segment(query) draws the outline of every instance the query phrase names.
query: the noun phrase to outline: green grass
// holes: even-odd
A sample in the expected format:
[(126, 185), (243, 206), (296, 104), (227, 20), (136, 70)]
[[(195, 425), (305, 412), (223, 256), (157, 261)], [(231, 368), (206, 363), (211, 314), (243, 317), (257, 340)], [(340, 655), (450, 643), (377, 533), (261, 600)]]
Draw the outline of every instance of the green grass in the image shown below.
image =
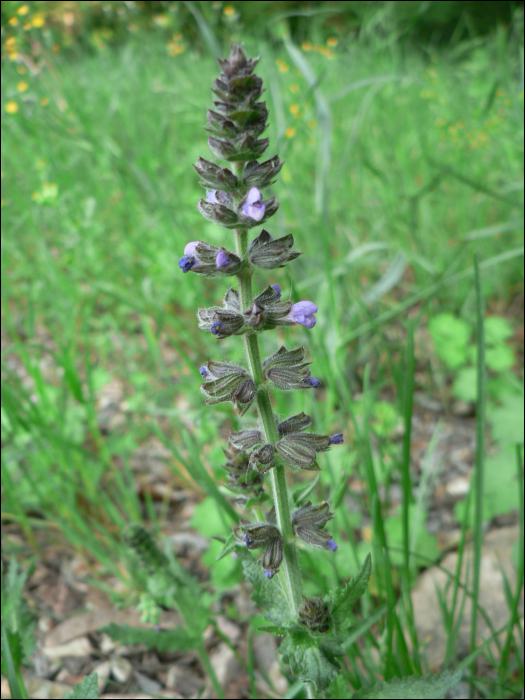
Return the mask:
[[(433, 313), (448, 310), (473, 321), (477, 309), (473, 257), (478, 256), (482, 295), (489, 308), (504, 309), (522, 288), (523, 65), (517, 42), (501, 28), (487, 38), (424, 51), (403, 47), (381, 32), (350, 35), (333, 49), (334, 59), (296, 46), (276, 28), (271, 42), (259, 44), (244, 36), (247, 52), (260, 55), (270, 112), (270, 157), (276, 152), (287, 161), (273, 190), (282, 204), (269, 228), (274, 236), (292, 232), (304, 256), (272, 277), (294, 301), (311, 298), (320, 308), (316, 328), (279, 332), (279, 340), (289, 347), (304, 342), (326, 391), (317, 400), (312, 393), (275, 396), (275, 411), (283, 416), (303, 410), (313, 416), (318, 432), (344, 431), (348, 447), (324, 456), (318, 495), (339, 501), (335, 526), (344, 536), (336, 559), (305, 550), (300, 554), (308, 593), (322, 594), (354, 574), (370, 548), (374, 558), (374, 592), (363, 600), (361, 632), (344, 642), (350, 656), (345, 676), (357, 688), (373, 679), (426, 671), (414, 626), (409, 593), (416, 567), (409, 531), (412, 503), (409, 433), (416, 364), (428, 368), (428, 356), (414, 356), (413, 337)], [(240, 427), (228, 408), (203, 408), (197, 368), (207, 358), (231, 357), (233, 343), (215, 341), (196, 329), (195, 310), (218, 301), (226, 285), (205, 283), (196, 275), (182, 276), (176, 264), (186, 242), (199, 239), (230, 245), (227, 234), (202, 219), (194, 205), (202, 194), (192, 162), (209, 155), (203, 126), (217, 64), (207, 55), (192, 49), (169, 57), (165, 42), (150, 35), (89, 55), (46, 55), (48, 63), (38, 75), (20, 74), (14, 62), (3, 62), (2, 320), (7, 342), (3, 355), (3, 516), (18, 522), (37, 555), (36, 529), (60, 530), (73, 546), (117, 577), (128, 555), (119, 533), (128, 522), (150, 521), (161, 531), (166, 517), (136, 495), (130, 460), (137, 448), (155, 435), (170, 449), (174, 480), (216, 499), (218, 534), (224, 535), (236, 516), (216, 482), (223, 479), (220, 427)], [(523, 647), (509, 621), (499, 678), (476, 688), (482, 696), (518, 697), (523, 671)], [(394, 414), (406, 426), (403, 453), (373, 453), (372, 432), (378, 430), (374, 406), (386, 389), (394, 396)], [(395, 478), (402, 484), (401, 566), (393, 574), (386, 509), (381, 507), (378, 480)], [(125, 423), (107, 434), (98, 424), (97, 392), (114, 378), (123, 384), (126, 402)], [(359, 474), (366, 484), (374, 540), (366, 549), (356, 536), (360, 515), (347, 511), (344, 499), (349, 474)], [(239, 581), (239, 568), (224, 560), (211, 569), (212, 582), (225, 586)], [(517, 596), (511, 591), (508, 620), (517, 620)], [(263, 342), (267, 352), (275, 351), (276, 337), (268, 333)], [(477, 546), (482, 535), (478, 495), (476, 502)], [(457, 663), (452, 642), (447, 649), (447, 665)], [(14, 115), (4, 109), (11, 100), (20, 106)], [(453, 613), (446, 634), (454, 640)], [(29, 83), (26, 92), (16, 90), (21, 79)], [(465, 589), (455, 576), (456, 597)]]

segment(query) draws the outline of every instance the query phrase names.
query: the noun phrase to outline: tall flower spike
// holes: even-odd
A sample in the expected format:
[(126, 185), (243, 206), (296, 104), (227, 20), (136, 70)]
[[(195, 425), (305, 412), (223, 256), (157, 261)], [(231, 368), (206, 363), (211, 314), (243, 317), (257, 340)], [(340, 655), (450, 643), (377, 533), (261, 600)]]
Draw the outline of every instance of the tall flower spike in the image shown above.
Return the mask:
[[(258, 337), (260, 333), (284, 326), (301, 325), (311, 330), (316, 324), (317, 304), (306, 300), (293, 303), (274, 279), (256, 295), (252, 291), (253, 274), (256, 269), (271, 270), (283, 267), (302, 254), (293, 250), (294, 238), (290, 233), (276, 239), (264, 228), (250, 241), (249, 230), (269, 220), (279, 207), (275, 199), (263, 191), (274, 183), (283, 163), (277, 155), (261, 162), (261, 157), (270, 142), (263, 135), (268, 114), (265, 102), (260, 100), (263, 90), (262, 81), (254, 72), (258, 59), (249, 59), (239, 45), (233, 45), (228, 59), (219, 61), (222, 72), (212, 87), (216, 100), (207, 113), (208, 144), (214, 156), (229, 163), (227, 168), (199, 157), (195, 167), (205, 191), (197, 206), (204, 218), (234, 232), (235, 251), (201, 241), (188, 242), (179, 263), (181, 270), (207, 276), (236, 275), (239, 284), (227, 288), (222, 305), (198, 309), (199, 327), (230, 345), (232, 336), (243, 335), (246, 352), (246, 366), (210, 360), (198, 369), (202, 379), (201, 390), (207, 403), (231, 402), (240, 416), (255, 403), (259, 419), (259, 426), (232, 431), (225, 451), (228, 488), (237, 493), (234, 504), (254, 508), (273, 501), (265, 521), (243, 522), (233, 528), (238, 547), (264, 551), (259, 561), (264, 571), (266, 600), (278, 595), (283, 588), (291, 630), (303, 625), (310, 635), (327, 634), (332, 628), (327, 602), (317, 598), (307, 600), (303, 598), (296, 543), (297, 537), (315, 547), (335, 551), (338, 546), (324, 527), (334, 517), (326, 501), (314, 506), (309, 502), (290, 512), (285, 469), (319, 470), (317, 456), (343, 441), (342, 434), (324, 435), (305, 432), (312, 424), (311, 418), (303, 413), (278, 420), (272, 413), (269, 387), (287, 390), (317, 388), (321, 381), (311, 375), (304, 347), (289, 350), (282, 346), (261, 363)], [(314, 681), (321, 692), (335, 673), (334, 656), (338, 655), (336, 638), (325, 638), (316, 660), (330, 667), (330, 672), (311, 677), (309, 668), (294, 664), (308, 683)], [(291, 634), (283, 641), (283, 658), (287, 659), (284, 648), (294, 644)], [(281, 571), (280, 589), (271, 581)]]

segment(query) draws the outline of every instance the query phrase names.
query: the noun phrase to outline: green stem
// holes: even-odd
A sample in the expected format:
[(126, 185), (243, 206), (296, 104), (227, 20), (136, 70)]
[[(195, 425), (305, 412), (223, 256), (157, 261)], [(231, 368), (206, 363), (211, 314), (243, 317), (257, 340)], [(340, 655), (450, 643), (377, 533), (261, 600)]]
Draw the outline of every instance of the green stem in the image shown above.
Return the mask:
[(203, 645), (198, 645), (196, 649), (206, 672), (213, 686), (215, 693), (220, 700), (224, 699), (225, 695), (223, 690), (216, 675), (215, 671), (212, 665), (209, 657)]
[[(288, 492), (284, 465), (277, 464), (269, 471), (269, 478), (272, 490), (277, 526), (280, 530), (283, 541), (283, 558), (281, 569), (284, 587), (292, 615), (297, 618), (298, 609), (302, 603), (302, 586), (288, 500)], [(245, 349), (250, 371), (257, 388), (256, 402), (261, 425), (267, 443), (275, 444), (279, 440), (268, 390), (264, 384), (263, 374), (257, 334), (252, 330), (243, 336)], [(241, 308), (246, 309), (250, 307), (253, 299), (251, 282), (253, 271), (249, 263), (238, 276), (240, 288)], [(247, 230), (237, 228), (235, 238), (237, 255), (245, 260), (247, 251)]]

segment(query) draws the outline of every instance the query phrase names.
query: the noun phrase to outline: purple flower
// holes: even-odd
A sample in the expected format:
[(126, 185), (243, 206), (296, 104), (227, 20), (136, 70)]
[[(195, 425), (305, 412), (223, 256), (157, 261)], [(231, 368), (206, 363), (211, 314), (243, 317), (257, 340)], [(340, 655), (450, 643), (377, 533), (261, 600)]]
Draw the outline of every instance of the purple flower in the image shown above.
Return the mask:
[(217, 204), (219, 203), (216, 196), (216, 190), (207, 190), (206, 193), (206, 201), (210, 203)]
[(199, 265), (199, 261), (195, 254), (196, 249), (198, 242), (192, 241), (185, 245), (184, 251), (184, 256), (179, 259), (178, 264), (179, 268), (185, 273), (191, 270), (195, 266)]
[(209, 376), (209, 372), (207, 368), (203, 365), (199, 368), (199, 372), (202, 378), (205, 379)]
[(247, 547), (249, 547), (253, 542), (253, 541), (250, 537), (248, 532), (246, 532), (243, 538), (243, 540)]
[(321, 385), (321, 381), (318, 379), (314, 377), (309, 377), (308, 379), (308, 383), (311, 387), (316, 388), (320, 386)]
[(224, 251), (220, 250), (218, 251), (216, 258), (216, 265), (218, 268), (223, 267), (228, 265), (230, 261), (228, 256)]
[(343, 436), (340, 432), (339, 434), (335, 434), (329, 438), (329, 444), (342, 444), (343, 442)]
[(215, 335), (219, 335), (222, 327), (222, 322), (217, 320), (212, 323), (210, 328), (210, 332)]
[(273, 288), (275, 292), (276, 300), (279, 300), (281, 296), (281, 289), (279, 285), (277, 284), (272, 284), (271, 287)]
[(248, 193), (246, 202), (243, 206), (243, 213), (248, 217), (256, 221), (261, 221), (265, 214), (266, 204), (262, 202), (262, 196), (258, 188), (252, 187)]
[(337, 551), (338, 547), (337, 543), (332, 539), (331, 538), (328, 542), (328, 547), (329, 545), (330, 550), (334, 552)]
[(273, 570), (269, 568), (264, 571), (264, 576), (269, 579), (273, 578), (274, 572)]
[(314, 327), (316, 320), (314, 314), (318, 311), (318, 307), (311, 301), (300, 301), (300, 302), (293, 304), (290, 313), (291, 319), (309, 329)]

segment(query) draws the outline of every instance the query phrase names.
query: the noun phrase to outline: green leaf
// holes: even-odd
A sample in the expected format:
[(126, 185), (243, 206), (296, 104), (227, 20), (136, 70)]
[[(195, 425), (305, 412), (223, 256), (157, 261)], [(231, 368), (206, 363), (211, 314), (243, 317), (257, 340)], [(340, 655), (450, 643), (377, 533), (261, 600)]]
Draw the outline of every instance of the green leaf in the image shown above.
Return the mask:
[(192, 636), (186, 628), (178, 627), (168, 630), (157, 630), (149, 628), (138, 628), (127, 625), (119, 625), (111, 623), (99, 630), (106, 634), (112, 639), (128, 645), (135, 644), (143, 644), (149, 649), (155, 649), (162, 653), (177, 651), (182, 652), (186, 652), (196, 647), (201, 641), (199, 638)]
[(429, 321), (428, 328), (430, 334), (433, 341), (436, 352), (445, 365), (451, 369), (457, 369), (466, 362), (468, 355), (468, 345), (472, 332), (471, 325), (461, 319), (459, 319), (449, 313), (442, 313), (435, 316)]
[(257, 632), (267, 632), (274, 635), (279, 636), (285, 636), (288, 631), (288, 627), (270, 626), (263, 626), (257, 628)]
[(66, 700), (90, 700), (98, 698), (98, 679), (97, 672), (84, 677), (80, 683), (76, 684), (71, 692), (65, 695)]
[(459, 370), (452, 386), (452, 392), (455, 397), (463, 401), (471, 402), (475, 401), (477, 392), (477, 371), (475, 367), (466, 367)]
[(361, 689), (351, 697), (356, 700), (361, 699), (391, 699), (398, 698), (408, 700), (412, 699), (431, 700), (443, 698), (446, 693), (457, 685), (461, 678), (461, 671), (453, 671), (447, 670), (440, 673), (423, 676), (410, 676), (403, 678), (395, 678), (389, 681), (382, 681), (370, 689)]
[(512, 337), (513, 333), (511, 324), (506, 319), (495, 316), (489, 316), (484, 321), (485, 344), (489, 346), (500, 345)]
[(354, 604), (365, 591), (371, 574), (371, 556), (368, 554), (360, 570), (346, 585), (343, 589), (331, 594), (331, 616), (336, 628), (337, 629), (350, 622), (352, 608)]
[(489, 413), (489, 418), (492, 428), (492, 436), (495, 441), (506, 444), (523, 444), (524, 440), (524, 429), (525, 425), (523, 396), (511, 395), (507, 395), (504, 400), (503, 404), (499, 407), (491, 409)]
[[(33, 613), (29, 608), (26, 600), (23, 596), (24, 587), (28, 577), (32, 570), (31, 566), (25, 571), (21, 570), (16, 559), (12, 557), (9, 563), (7, 574), (2, 576), (2, 603), (1, 607), (2, 621), (10, 648), (13, 662), (16, 668), (27, 663), (34, 650), (36, 642), (34, 631), (36, 624)], [(1, 671), (5, 676), (4, 657), (2, 653), (1, 664)], [(4, 575), (4, 566), (1, 571)]]
[(224, 546), (216, 557), (215, 561), (219, 561), (235, 550), (236, 546), (238, 546), (234, 533), (233, 532), (228, 535), (228, 538), (224, 542)]
[(299, 676), (305, 682), (314, 682), (317, 692), (323, 691), (339, 673), (340, 667), (335, 657), (332, 645), (328, 644), (329, 640), (320, 648), (319, 643), (319, 636), (313, 637), (306, 631), (294, 630), (285, 638), (279, 649), (283, 655), (283, 661), (290, 665), (292, 673)]
[(513, 352), (512, 348), (506, 345), (499, 345), (492, 348), (486, 348), (485, 357), (486, 364), (488, 368), (496, 372), (501, 372), (512, 368), (515, 362), (514, 352)]
[(263, 570), (259, 563), (255, 561), (250, 552), (245, 547), (238, 547), (237, 553), (242, 562), (245, 576), (252, 585), (254, 590), (251, 597), (257, 605), (261, 607), (264, 617), (269, 621), (279, 626), (293, 621), (287, 600), (285, 598), (281, 588), (275, 579), (267, 579), (264, 575)]

